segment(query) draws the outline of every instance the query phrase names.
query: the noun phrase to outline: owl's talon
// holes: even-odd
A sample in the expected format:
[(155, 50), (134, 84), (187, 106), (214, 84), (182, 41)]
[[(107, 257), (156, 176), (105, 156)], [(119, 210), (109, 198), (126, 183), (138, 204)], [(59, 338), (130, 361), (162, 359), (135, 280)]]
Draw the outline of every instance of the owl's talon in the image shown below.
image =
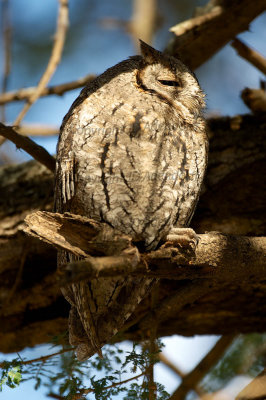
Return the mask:
[(169, 246), (185, 248), (191, 248), (194, 252), (199, 242), (199, 238), (194, 230), (190, 228), (172, 228), (172, 229), (166, 238), (166, 243), (162, 246), (165, 247), (169, 247)]

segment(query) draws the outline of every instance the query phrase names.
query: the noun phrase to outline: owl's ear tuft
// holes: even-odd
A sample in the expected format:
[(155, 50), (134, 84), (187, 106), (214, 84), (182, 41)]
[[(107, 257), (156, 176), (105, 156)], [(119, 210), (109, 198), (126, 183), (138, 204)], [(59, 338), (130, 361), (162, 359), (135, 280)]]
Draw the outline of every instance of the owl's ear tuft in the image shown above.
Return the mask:
[(160, 59), (161, 53), (150, 46), (146, 43), (139, 39), (140, 43), (140, 46), (141, 54), (146, 62), (146, 63), (151, 64), (156, 62)]

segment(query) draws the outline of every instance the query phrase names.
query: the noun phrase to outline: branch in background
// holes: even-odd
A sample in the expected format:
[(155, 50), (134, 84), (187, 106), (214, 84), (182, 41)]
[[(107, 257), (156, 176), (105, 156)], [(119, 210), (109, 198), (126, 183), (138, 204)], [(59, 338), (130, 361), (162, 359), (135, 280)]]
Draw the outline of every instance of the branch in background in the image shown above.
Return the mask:
[(247, 30), (251, 21), (265, 10), (265, 0), (258, 0), (255, 2), (252, 0), (236, 0), (232, 2), (228, 1), (222, 6), (216, 6), (208, 13), (181, 23), (175, 26), (170, 29), (176, 36), (170, 43), (167, 48), (167, 52), (182, 59), (183, 62), (193, 70), (197, 68), (205, 62), (220, 49), (241, 32)]
[(157, 0), (134, 0), (133, 5), (133, 15), (128, 27), (129, 32), (132, 36), (135, 46), (138, 52), (139, 50), (139, 39), (141, 39), (147, 43), (151, 44), (153, 39), (154, 34), (157, 28), (156, 24), (158, 17)]
[(17, 133), (18, 133), (23, 136), (51, 136), (58, 135), (59, 133), (59, 129), (60, 128), (47, 125), (43, 125), (39, 124), (40, 125), (34, 124), (23, 124), (16, 129)]
[[(4, 54), (3, 61), (4, 59), (3, 68), (3, 75), (1, 91), (3, 95), (7, 91), (8, 79), (10, 74), (11, 68), (11, 34), (12, 30), (11, 25), (9, 11), (9, 0), (2, 0), (1, 7), (2, 21), (3, 33), (2, 31), (3, 42)], [(1, 120), (4, 124), (5, 120), (5, 109), (4, 105), (1, 109)]]
[(157, 0), (148, 0), (144, 1), (140, 0), (133, 0), (133, 14), (131, 20), (127, 21), (111, 17), (101, 19), (101, 25), (106, 29), (123, 29), (125, 33), (129, 34), (134, 43), (136, 51), (139, 52), (139, 38), (148, 43), (152, 45), (153, 38), (156, 31), (160, 28), (160, 24), (161, 20), (158, 10)]
[(0, 122), (0, 135), (11, 141), (16, 144), (17, 148), (21, 148), (29, 154), (36, 160), (44, 165), (53, 172), (55, 169), (55, 160), (43, 147), (38, 145), (28, 137), (25, 137), (19, 134), (11, 127), (6, 126)]
[[(83, 87), (95, 79), (96, 75), (89, 74), (84, 77), (71, 82), (48, 87), (44, 88), (40, 94), (40, 97), (52, 95), (57, 95), (61, 96), (66, 92), (79, 88)], [(37, 87), (31, 87), (27, 88), (23, 88), (16, 91), (8, 92), (0, 95), (0, 105), (15, 101), (28, 100), (36, 91)]]
[(237, 52), (241, 57), (245, 59), (249, 62), (254, 66), (259, 69), (262, 73), (266, 74), (266, 58), (261, 55), (261, 54), (247, 46), (244, 42), (236, 38), (231, 44), (231, 45)]
[(13, 125), (19, 125), (26, 114), (30, 108), (37, 100), (40, 96), (46, 86), (53, 75), (61, 59), (68, 27), (68, 0), (58, 0), (59, 4), (59, 7), (57, 23), (57, 28), (54, 41), (54, 45), (52, 51), (51, 56), (46, 69), (39, 82), (35, 91), (28, 99), (27, 103), (22, 110), (16, 119)]
[(169, 399), (170, 400), (184, 400), (187, 394), (190, 390), (194, 390), (199, 383), (210, 370), (211, 368), (215, 366), (222, 356), (226, 350), (232, 343), (236, 336), (234, 335), (222, 336), (215, 345), (193, 370), (184, 377), (181, 384), (179, 386)]
[[(74, 351), (76, 349), (72, 348), (66, 348), (68, 349), (63, 349), (55, 353), (54, 353), (44, 356), (39, 357), (34, 359), (22, 361), (19, 363), (22, 365), (27, 365), (32, 364), (36, 362), (45, 362), (45, 361), (58, 355), (60, 355), (70, 351)], [(4, 362), (0, 363), (0, 368), (4, 368)]]
[(181, 378), (183, 378), (185, 377), (185, 373), (182, 371), (173, 363), (167, 358), (163, 352), (160, 352), (158, 356), (160, 361), (161, 362), (170, 369)]
[(246, 88), (241, 92), (241, 97), (244, 102), (251, 111), (256, 114), (261, 113), (265, 113), (266, 111), (266, 90), (264, 86), (265, 82), (261, 82), (261, 87), (260, 89), (256, 89)]
[[(186, 374), (181, 371), (178, 367), (167, 358), (163, 352), (160, 352), (158, 356), (160, 361), (172, 371), (177, 374), (181, 379), (185, 378)], [(199, 387), (194, 387), (190, 389), (194, 391), (199, 397), (203, 395), (205, 392)]]

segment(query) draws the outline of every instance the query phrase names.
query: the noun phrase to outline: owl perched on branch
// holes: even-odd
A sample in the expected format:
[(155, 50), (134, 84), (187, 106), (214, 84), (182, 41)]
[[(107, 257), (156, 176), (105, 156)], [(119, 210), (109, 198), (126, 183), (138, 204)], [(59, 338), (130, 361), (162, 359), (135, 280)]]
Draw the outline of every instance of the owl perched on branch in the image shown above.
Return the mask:
[[(173, 232), (175, 238), (190, 222), (198, 199), (207, 162), (207, 141), (202, 111), (204, 104), (204, 95), (194, 75), (181, 61), (158, 51), (141, 41), (141, 55), (132, 57), (110, 68), (83, 89), (63, 120), (58, 146), (56, 181), (56, 211), (61, 213), (67, 211), (103, 222), (131, 236), (134, 244), (142, 251), (153, 250)], [(72, 306), (70, 317), (70, 342), (77, 347), (77, 355), (80, 360), (90, 357), (120, 329), (139, 303), (149, 291), (153, 283), (152, 279), (127, 277), (123, 278), (96, 279), (88, 282), (82, 282), (63, 289), (63, 293)], [(73, 256), (64, 252), (59, 252), (59, 266), (73, 260)]]

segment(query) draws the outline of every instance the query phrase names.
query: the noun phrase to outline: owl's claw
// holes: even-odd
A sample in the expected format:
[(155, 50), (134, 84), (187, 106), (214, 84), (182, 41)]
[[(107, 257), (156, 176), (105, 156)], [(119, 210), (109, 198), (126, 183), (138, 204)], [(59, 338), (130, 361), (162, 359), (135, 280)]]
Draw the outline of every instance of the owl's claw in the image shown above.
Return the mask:
[(190, 228), (172, 228), (172, 229), (166, 238), (166, 243), (162, 246), (164, 247), (175, 246), (173, 247), (189, 248), (195, 251), (199, 241), (199, 238), (194, 230)]

